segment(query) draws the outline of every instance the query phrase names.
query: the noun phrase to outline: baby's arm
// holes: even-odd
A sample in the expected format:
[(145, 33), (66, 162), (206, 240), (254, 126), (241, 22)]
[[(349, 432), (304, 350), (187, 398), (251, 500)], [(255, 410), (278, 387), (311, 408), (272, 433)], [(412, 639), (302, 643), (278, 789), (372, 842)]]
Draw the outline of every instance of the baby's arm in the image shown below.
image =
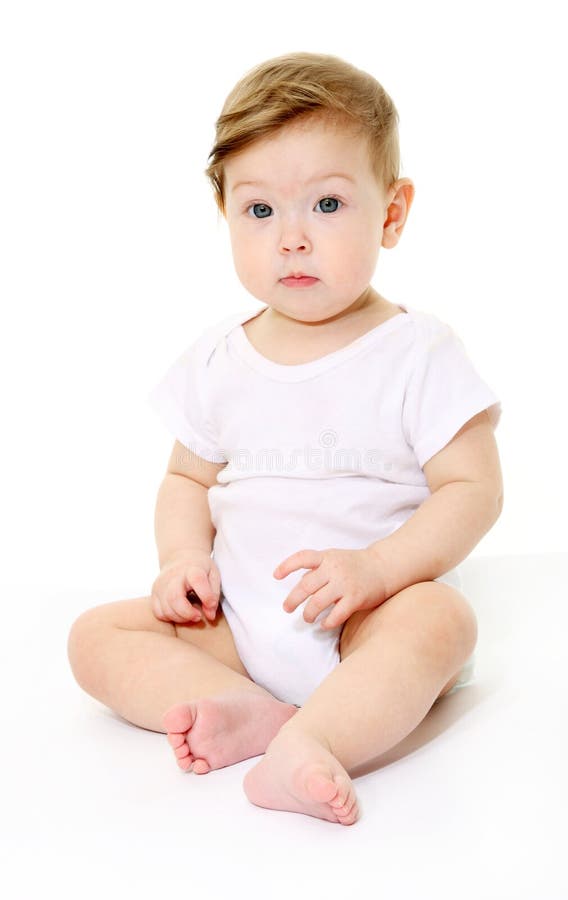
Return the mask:
[(174, 445), (165, 475), (158, 492), (155, 511), (155, 534), (160, 566), (162, 566), (178, 554), (195, 549), (211, 553), (214, 533), (208, 502), (208, 488), (216, 483), (216, 475), (227, 463), (217, 464), (208, 461), (192, 453), (177, 440)]
[(503, 506), (503, 483), (498, 451), (493, 430), (487, 412), (483, 411), (470, 419), (446, 446), (422, 467), (432, 493), (402, 526), (387, 538), (370, 545), (368, 549), (376, 554), (381, 563), (387, 598), (410, 585), (435, 579), (463, 561), (498, 519)]
[(216, 483), (217, 473), (227, 463), (215, 464), (192, 453), (176, 440), (168, 465), (168, 469), (158, 491), (155, 513), (155, 534), (161, 570), (152, 587), (152, 609), (157, 618), (167, 621), (201, 620), (201, 613), (194, 608), (191, 601), (201, 600), (206, 617), (214, 620), (220, 592), (220, 575), (211, 555), (214, 532), (208, 501), (208, 488)]

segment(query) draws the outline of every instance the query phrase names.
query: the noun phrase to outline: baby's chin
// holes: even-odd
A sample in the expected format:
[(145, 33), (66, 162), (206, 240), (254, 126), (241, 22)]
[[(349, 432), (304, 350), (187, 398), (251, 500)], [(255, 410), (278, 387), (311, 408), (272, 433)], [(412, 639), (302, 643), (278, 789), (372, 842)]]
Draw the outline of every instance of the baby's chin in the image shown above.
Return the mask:
[(307, 325), (323, 325), (338, 320), (349, 313), (349, 305), (335, 310), (324, 310), (316, 308), (310, 309), (307, 300), (303, 309), (295, 309), (291, 310), (286, 308), (272, 307), (270, 309), (275, 320), (285, 320), (294, 321), (300, 324)]
[(353, 289), (346, 289), (347, 297), (342, 299), (340, 290), (336, 291), (336, 297), (325, 296), (319, 289), (324, 283), (319, 282), (312, 288), (283, 288), (288, 292), (283, 298), (279, 296), (270, 301), (263, 299), (271, 311), (270, 315), (276, 319), (282, 317), (299, 323), (316, 325), (329, 323), (354, 314), (381, 302), (381, 298), (370, 284), (352, 297)]
[(266, 315), (275, 321), (286, 320), (308, 325), (324, 324), (340, 317), (348, 311), (351, 304), (335, 304), (331, 307), (322, 302), (318, 302), (307, 296), (305, 296), (289, 303), (269, 303), (265, 299), (261, 301), (267, 305)]

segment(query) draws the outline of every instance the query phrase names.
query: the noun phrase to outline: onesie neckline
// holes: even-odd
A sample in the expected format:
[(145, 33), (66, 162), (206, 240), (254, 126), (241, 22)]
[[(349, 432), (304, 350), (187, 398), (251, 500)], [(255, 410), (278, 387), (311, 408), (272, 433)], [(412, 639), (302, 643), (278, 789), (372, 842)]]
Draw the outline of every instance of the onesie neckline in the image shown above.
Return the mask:
[(294, 382), (306, 380), (339, 364), (359, 354), (370, 346), (376, 339), (397, 329), (405, 322), (413, 318), (413, 308), (398, 302), (401, 311), (357, 338), (345, 346), (324, 356), (306, 363), (289, 365), (277, 363), (262, 355), (252, 344), (246, 334), (242, 324), (259, 315), (267, 307), (242, 316), (231, 332), (231, 340), (240, 357), (258, 372), (275, 380), (286, 382)]

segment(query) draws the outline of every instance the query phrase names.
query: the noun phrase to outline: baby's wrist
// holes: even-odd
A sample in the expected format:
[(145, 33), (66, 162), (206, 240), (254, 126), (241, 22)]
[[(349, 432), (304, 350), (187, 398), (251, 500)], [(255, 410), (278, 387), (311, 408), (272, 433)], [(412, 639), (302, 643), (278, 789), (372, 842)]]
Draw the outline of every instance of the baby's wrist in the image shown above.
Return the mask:
[(389, 583), (392, 567), (392, 563), (385, 552), (384, 542), (380, 540), (366, 547), (365, 551), (376, 569), (381, 584), (383, 595), (382, 603), (391, 596)]
[(209, 557), (211, 556), (211, 550), (204, 546), (194, 546), (190, 547), (184, 547), (174, 551), (168, 552), (166, 555), (160, 556), (160, 568), (162, 569), (177, 562), (194, 559), (195, 557), (205, 555)]

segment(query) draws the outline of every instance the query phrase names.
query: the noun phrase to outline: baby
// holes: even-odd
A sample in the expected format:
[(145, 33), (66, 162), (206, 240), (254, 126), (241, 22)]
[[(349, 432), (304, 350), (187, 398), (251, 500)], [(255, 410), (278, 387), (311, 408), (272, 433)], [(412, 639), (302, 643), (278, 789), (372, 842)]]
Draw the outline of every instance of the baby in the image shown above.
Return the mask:
[(174, 363), (149, 397), (176, 439), (156, 503), (155, 527), (160, 569), (149, 596), (110, 603), (86, 611), (74, 622), (68, 641), (73, 673), (82, 688), (135, 725), (167, 734), (180, 768), (201, 774), (262, 754), (242, 781), (247, 798), (256, 805), (306, 814), (344, 825), (356, 823), (360, 813), (351, 773), (396, 745), (420, 723), (438, 698), (468, 681), (477, 637), (476, 617), (461, 588), (458, 566), (499, 518), (503, 500), (501, 468), (494, 433), (502, 409), (496, 396), (479, 376), (455, 332), (433, 314), (387, 300), (371, 286), (380, 248), (394, 248), (401, 236), (415, 194), (411, 179), (399, 177), (398, 114), (389, 96), (373, 77), (336, 57), (301, 52), (269, 60), (247, 73), (228, 96), (218, 121), (207, 174), (229, 230), (236, 272), (246, 290), (265, 305), (239, 312), (206, 329)]

